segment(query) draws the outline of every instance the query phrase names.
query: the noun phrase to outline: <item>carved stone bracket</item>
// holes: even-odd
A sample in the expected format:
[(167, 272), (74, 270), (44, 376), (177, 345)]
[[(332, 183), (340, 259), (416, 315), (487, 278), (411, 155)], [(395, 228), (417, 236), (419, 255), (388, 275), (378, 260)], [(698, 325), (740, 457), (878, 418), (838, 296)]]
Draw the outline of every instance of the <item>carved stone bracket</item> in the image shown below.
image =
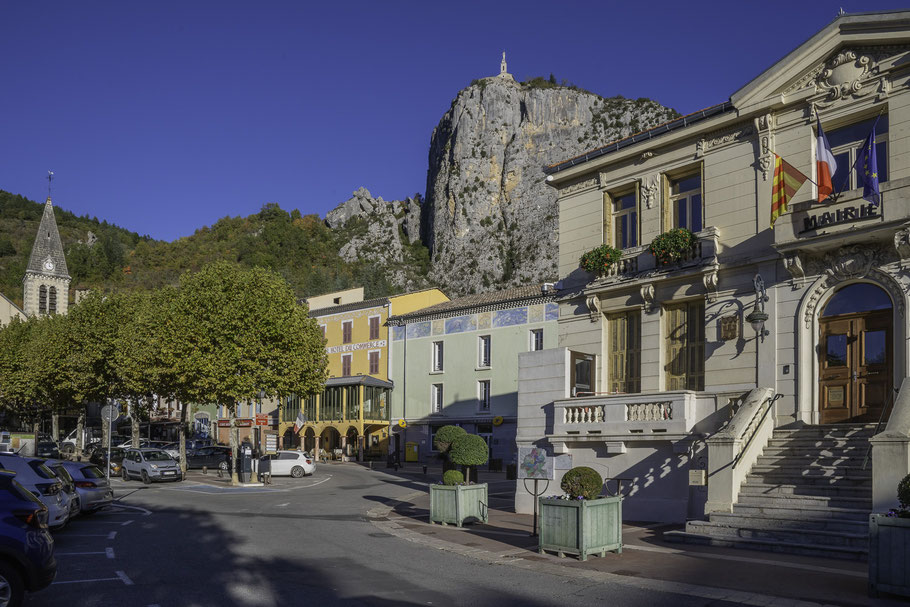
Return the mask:
[(706, 300), (708, 303), (712, 303), (716, 301), (718, 293), (718, 284), (719, 280), (717, 267), (702, 275), (702, 280), (706, 290)]
[(600, 317), (601, 309), (601, 302), (600, 298), (596, 295), (589, 295), (586, 299), (586, 307), (588, 308), (590, 316), (592, 322), (594, 322)]
[(598, 178), (591, 178), (586, 180), (580, 181), (566, 186), (560, 189), (558, 196), (561, 198), (580, 191), (590, 189), (598, 186), (599, 182)]
[(659, 188), (660, 180), (659, 176), (656, 175), (643, 179), (641, 189), (642, 198), (643, 198), (647, 209), (652, 209), (657, 200), (659, 195)]
[(799, 250), (784, 254), (784, 265), (786, 269), (790, 274), (792, 279), (795, 281), (805, 278), (805, 271)]
[(646, 313), (652, 312), (654, 307), (655, 293), (654, 285), (650, 283), (641, 285), (640, 290), (640, 294), (644, 302), (643, 308)]
[(774, 163), (773, 144), (773, 137), (774, 115), (770, 113), (766, 113), (756, 118), (754, 122), (755, 131), (758, 132), (759, 148), (758, 166), (761, 171), (765, 182), (769, 179), (771, 169)]
[(906, 269), (910, 263), (910, 225), (905, 225), (903, 228), (895, 232), (894, 239), (894, 245), (900, 260), (900, 265), (902, 269)]
[(654, 157), (656, 154), (653, 150), (649, 150), (644, 152), (639, 156), (638, 163), (642, 163)]

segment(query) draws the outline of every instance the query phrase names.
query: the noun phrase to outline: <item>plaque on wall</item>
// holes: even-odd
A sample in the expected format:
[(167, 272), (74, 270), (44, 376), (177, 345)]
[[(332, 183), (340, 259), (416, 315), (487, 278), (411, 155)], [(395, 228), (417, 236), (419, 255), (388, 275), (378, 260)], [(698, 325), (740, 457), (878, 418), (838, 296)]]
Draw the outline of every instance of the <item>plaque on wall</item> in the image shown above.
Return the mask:
[(726, 341), (738, 339), (738, 330), (739, 320), (737, 315), (733, 314), (720, 319), (721, 333), (721, 340)]
[(706, 470), (702, 469), (696, 469), (694, 470), (689, 470), (689, 486), (706, 486)]
[(844, 399), (844, 386), (837, 386), (833, 387), (828, 387), (828, 402), (831, 404), (839, 403), (843, 403)]

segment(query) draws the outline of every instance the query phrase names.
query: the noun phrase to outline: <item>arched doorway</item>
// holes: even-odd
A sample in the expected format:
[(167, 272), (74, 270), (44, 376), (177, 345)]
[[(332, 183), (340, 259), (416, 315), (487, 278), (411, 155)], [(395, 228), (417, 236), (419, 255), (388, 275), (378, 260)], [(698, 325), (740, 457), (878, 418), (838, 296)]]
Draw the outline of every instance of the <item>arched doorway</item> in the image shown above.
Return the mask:
[(873, 422), (878, 420), (884, 408), (891, 405), (893, 380), (892, 375), (894, 350), (893, 345), (893, 303), (887, 292), (874, 284), (866, 283), (854, 283), (837, 290), (825, 304), (819, 317), (818, 365), (819, 369), (819, 420), (821, 424), (852, 422)]
[(320, 443), (321, 449), (327, 452), (330, 456), (334, 454), (335, 450), (341, 450), (341, 436), (338, 430), (333, 427), (328, 427), (323, 430), (320, 439)]
[(303, 451), (313, 454), (315, 453), (315, 433), (313, 427), (307, 427), (304, 432), (303, 441)]
[(358, 454), (358, 429), (352, 426), (346, 431), (345, 451), (344, 456), (353, 457)]

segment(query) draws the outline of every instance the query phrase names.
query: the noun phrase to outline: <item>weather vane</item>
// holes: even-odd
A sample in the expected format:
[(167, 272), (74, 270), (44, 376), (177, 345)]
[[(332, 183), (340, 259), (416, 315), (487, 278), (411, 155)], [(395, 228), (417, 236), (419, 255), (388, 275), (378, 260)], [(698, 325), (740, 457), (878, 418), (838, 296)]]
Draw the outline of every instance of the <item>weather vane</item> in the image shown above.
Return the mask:
[(48, 198), (51, 198), (51, 183), (54, 175), (53, 171), (48, 170), (48, 177), (47, 175), (48, 183)]

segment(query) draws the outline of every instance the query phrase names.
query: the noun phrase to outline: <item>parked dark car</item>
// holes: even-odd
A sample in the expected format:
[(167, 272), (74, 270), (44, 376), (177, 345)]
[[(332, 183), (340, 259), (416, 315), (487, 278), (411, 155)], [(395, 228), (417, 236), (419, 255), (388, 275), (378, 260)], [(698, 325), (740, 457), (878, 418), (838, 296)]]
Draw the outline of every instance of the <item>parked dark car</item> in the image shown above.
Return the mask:
[[(110, 453), (111, 471), (111, 476), (117, 476), (121, 474), (121, 468), (126, 449), (119, 447), (111, 447)], [(108, 462), (108, 451), (105, 447), (104, 449), (97, 449), (93, 451), (89, 459), (90, 462), (95, 465), (103, 471)]]
[(210, 446), (187, 452), (186, 461), (187, 469), (200, 469), (204, 467), (213, 469), (219, 468), (223, 471), (229, 471), (231, 468), (231, 451), (230, 447), (216, 446)]
[(0, 471), (0, 602), (12, 606), (20, 606), (24, 599), (25, 592), (33, 592), (43, 589), (53, 582), (57, 571), (57, 565), (54, 555), (54, 543), (47, 528), (48, 516), (47, 508), (33, 495), (15, 480), (15, 472)]
[(60, 457), (59, 448), (56, 442), (52, 441), (39, 441), (36, 446), (36, 457), (45, 458), (57, 459)]

